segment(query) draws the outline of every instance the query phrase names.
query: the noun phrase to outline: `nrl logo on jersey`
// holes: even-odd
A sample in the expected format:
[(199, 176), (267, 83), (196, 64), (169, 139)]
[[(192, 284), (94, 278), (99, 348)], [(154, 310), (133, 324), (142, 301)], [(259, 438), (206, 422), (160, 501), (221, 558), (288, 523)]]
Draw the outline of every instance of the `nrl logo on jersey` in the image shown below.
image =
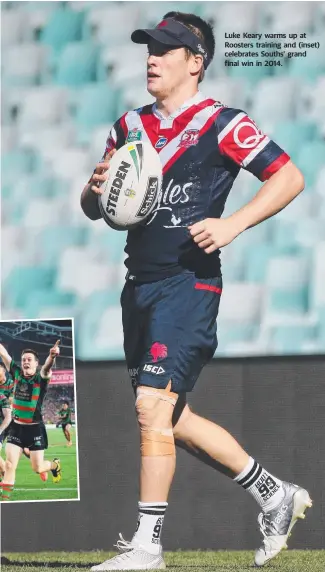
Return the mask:
[(127, 143), (131, 142), (140, 141), (142, 138), (142, 131), (139, 129), (135, 128), (129, 131), (128, 130), (128, 135), (126, 141)]

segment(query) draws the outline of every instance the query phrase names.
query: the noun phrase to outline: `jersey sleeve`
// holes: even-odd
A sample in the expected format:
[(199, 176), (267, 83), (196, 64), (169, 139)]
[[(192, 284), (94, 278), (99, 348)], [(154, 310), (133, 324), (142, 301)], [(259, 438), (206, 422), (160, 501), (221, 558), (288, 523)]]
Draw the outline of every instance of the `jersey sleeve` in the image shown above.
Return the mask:
[(115, 122), (111, 129), (106, 141), (106, 145), (105, 150), (103, 154), (102, 161), (108, 153), (114, 149), (118, 149), (124, 145), (125, 141), (124, 116), (123, 116)]
[(16, 375), (20, 375), (22, 371), (20, 367), (20, 366), (17, 365), (13, 359), (12, 358), (10, 365), (9, 372), (14, 379)]
[(290, 160), (290, 156), (258, 128), (255, 122), (242, 110), (230, 108), (224, 108), (217, 117), (216, 121), (218, 136), (218, 141), (219, 149), (222, 155), (230, 159), (242, 168), (250, 172), (262, 181), (266, 181), (283, 166)]
[(4, 394), (2, 393), (0, 393), (0, 408), (4, 409), (6, 408), (10, 409), (10, 404), (8, 400)]

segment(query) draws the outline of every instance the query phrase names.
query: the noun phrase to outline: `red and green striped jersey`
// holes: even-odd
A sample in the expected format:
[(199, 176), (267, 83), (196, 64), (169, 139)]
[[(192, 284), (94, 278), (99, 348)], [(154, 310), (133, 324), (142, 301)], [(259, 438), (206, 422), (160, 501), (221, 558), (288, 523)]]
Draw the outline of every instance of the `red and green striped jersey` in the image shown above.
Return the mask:
[(10, 405), (8, 400), (6, 396), (3, 392), (0, 392), (0, 424), (4, 420), (3, 409), (7, 409), (6, 408), (10, 409)]
[(71, 408), (64, 409), (62, 408), (58, 413), (58, 414), (60, 417), (61, 422), (64, 424), (70, 424), (72, 423), (71, 416), (72, 412)]
[(42, 409), (43, 403), (47, 390), (50, 378), (43, 378), (39, 372), (37, 372), (31, 377), (24, 377), (21, 367), (19, 367), (12, 359), (10, 366), (10, 372), (14, 381), (14, 387), (12, 413), (14, 419), (23, 423), (36, 423), (42, 421)]
[(0, 392), (6, 396), (8, 398), (10, 398), (13, 393), (14, 387), (14, 383), (12, 379), (10, 378), (8, 378), (4, 383), (0, 385)]

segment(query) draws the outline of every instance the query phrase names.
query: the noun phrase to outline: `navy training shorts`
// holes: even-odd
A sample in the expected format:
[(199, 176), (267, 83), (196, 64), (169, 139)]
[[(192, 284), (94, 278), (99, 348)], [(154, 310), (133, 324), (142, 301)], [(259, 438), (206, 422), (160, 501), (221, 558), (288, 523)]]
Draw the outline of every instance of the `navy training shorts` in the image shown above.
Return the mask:
[(139, 385), (165, 389), (170, 379), (172, 383), (171, 390), (176, 393), (191, 392), (202, 369), (213, 356), (217, 347), (217, 326), (216, 322), (222, 289), (222, 277), (198, 279), (193, 272), (185, 272), (174, 276), (151, 283), (136, 283), (128, 279), (121, 294), (122, 317), (124, 334), (124, 350), (128, 369), (134, 389)]

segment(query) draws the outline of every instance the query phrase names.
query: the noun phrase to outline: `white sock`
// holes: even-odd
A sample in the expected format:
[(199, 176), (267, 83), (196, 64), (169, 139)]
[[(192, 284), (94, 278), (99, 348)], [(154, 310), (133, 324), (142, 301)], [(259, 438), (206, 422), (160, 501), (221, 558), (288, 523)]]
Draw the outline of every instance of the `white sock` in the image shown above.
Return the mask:
[(282, 481), (272, 475), (257, 463), (251, 456), (247, 465), (241, 473), (235, 477), (235, 481), (251, 494), (261, 507), (264, 513), (273, 509), (281, 503), (285, 494), (282, 485)]
[(160, 539), (165, 513), (168, 503), (166, 502), (139, 502), (138, 505), (139, 508), (137, 529), (132, 539), (132, 543), (134, 540), (139, 544), (143, 545), (147, 551), (154, 554), (158, 554), (160, 550)]

